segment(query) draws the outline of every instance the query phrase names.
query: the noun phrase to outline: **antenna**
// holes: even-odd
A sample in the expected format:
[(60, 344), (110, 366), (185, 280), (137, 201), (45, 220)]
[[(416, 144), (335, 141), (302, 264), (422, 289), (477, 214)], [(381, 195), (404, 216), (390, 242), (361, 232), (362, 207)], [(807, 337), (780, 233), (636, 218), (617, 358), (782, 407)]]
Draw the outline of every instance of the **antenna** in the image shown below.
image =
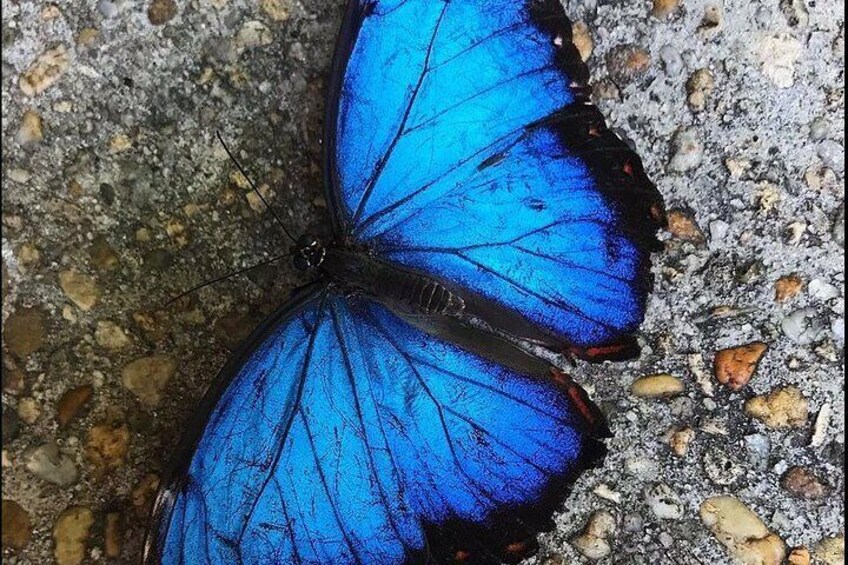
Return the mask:
[(263, 261), (259, 263), (227, 274), (205, 282), (189, 289), (183, 292), (161, 305), (158, 309), (163, 309), (168, 307), (185, 296), (203, 288), (231, 277), (248, 272), (254, 269), (270, 264), (288, 256), (288, 252)]
[(229, 157), (238, 169), (240, 173), (244, 176), (251, 188), (261, 200), (265, 206), (271, 213), (287, 237), (295, 244), (296, 240), (289, 232), (284, 223), (257, 188), (245, 171), (237, 159), (233, 155), (224, 141), (220, 133), (220, 131), (216, 130), (216, 136)]

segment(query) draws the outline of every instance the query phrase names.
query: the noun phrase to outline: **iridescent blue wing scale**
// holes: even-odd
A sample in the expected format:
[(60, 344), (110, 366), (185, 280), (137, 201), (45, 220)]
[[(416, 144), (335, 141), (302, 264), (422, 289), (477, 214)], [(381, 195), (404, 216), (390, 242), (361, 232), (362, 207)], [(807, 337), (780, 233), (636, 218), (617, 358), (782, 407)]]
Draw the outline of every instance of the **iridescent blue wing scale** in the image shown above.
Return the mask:
[(260, 329), (222, 373), (186, 442), (184, 454), (160, 492), (154, 512), (154, 527), (148, 539), (147, 562), (182, 563), (364, 563), (443, 562), (459, 558), (475, 562), (512, 561), (531, 546), (536, 531), (549, 524), (550, 515), (576, 473), (602, 449), (562, 385), (546, 375), (519, 374), (415, 329), (382, 306), (363, 298), (346, 298), (320, 287), (287, 307)]
[[(368, 1), (353, 2), (348, 18), (352, 22), (339, 50), (347, 66), (340, 68), (331, 107), (339, 107), (327, 133), (328, 182), (337, 228), (343, 240), (369, 248), (386, 261), (443, 279), (517, 314), (561, 345), (582, 348), (627, 342), (641, 321), (650, 284), (649, 253), (659, 248), (654, 234), (664, 221), (661, 198), (642, 170), (638, 157), (606, 127), (600, 114), (587, 101), (585, 68), (571, 42), (571, 27), (558, 0), (442, 0)], [(525, 338), (526, 332), (508, 327), (499, 329)]]

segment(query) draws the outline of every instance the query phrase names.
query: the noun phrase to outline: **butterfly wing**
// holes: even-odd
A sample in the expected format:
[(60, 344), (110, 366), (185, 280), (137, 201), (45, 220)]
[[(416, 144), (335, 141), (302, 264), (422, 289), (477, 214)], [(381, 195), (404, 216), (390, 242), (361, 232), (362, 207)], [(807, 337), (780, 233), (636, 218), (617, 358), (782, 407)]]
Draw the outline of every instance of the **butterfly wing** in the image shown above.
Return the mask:
[(395, 563), (451, 560), (494, 561), (518, 556), (532, 542), (533, 534), (546, 523), (573, 476), (600, 448), (567, 387), (544, 376), (519, 374), (418, 331), (383, 307), (364, 299), (345, 299), (322, 287), (285, 308), (252, 338), (223, 373), (170, 479), (166, 480), (157, 500), (146, 555), (146, 563)]
[(605, 126), (601, 115), (587, 102), (586, 69), (571, 42), (571, 27), (558, 0), (402, 0), (353, 0), (339, 47), (330, 107), (338, 110), (328, 121), (326, 137), (329, 190), (337, 231), (350, 241), (368, 246), (385, 260), (438, 277), (513, 313), (550, 335), (556, 343), (584, 347), (625, 342), (642, 321), (650, 284), (649, 253), (659, 247), (654, 234), (663, 221), (662, 199), (644, 173), (638, 157)]

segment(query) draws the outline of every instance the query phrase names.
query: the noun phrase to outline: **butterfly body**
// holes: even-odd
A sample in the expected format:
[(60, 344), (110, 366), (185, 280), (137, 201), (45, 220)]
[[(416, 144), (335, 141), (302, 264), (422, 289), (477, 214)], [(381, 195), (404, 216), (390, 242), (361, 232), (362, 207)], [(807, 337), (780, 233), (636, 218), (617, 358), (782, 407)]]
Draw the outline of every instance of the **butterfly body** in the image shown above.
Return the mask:
[(660, 247), (654, 233), (664, 222), (661, 199), (632, 150), (611, 131), (586, 97), (586, 69), (571, 41), (571, 27), (558, 0), (351, 0), (337, 49), (325, 124), (325, 175), (331, 231), (327, 246), (311, 236), (302, 238), (291, 251), (297, 268), (319, 276), (261, 325), (221, 371), (196, 414), (155, 502), (144, 563), (371, 564), (516, 561), (534, 550), (536, 533), (552, 526), (552, 515), (581, 471), (596, 462), (605, 449), (598, 440), (609, 433), (602, 414), (579, 385), (554, 366), (560, 354), (596, 361), (638, 354), (635, 333), (643, 318), (650, 285), (650, 253)]

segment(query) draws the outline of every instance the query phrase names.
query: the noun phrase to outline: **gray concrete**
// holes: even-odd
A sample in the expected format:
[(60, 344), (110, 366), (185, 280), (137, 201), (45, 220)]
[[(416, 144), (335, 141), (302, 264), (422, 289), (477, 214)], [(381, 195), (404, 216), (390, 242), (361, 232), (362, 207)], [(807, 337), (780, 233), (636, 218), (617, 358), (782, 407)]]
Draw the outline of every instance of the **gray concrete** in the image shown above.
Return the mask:
[[(4, 347), (4, 364), (16, 366), (22, 385), (4, 382), (3, 498), (16, 500), (31, 517), (32, 537), (22, 550), (3, 549), (10, 563), (51, 563), (52, 531), (60, 511), (74, 504), (94, 511), (86, 552), (88, 562), (105, 560), (103, 524), (107, 512), (119, 511), (127, 525), (119, 562), (135, 562), (145, 526), (130, 494), (146, 474), (159, 471), (192, 408), (236, 341), (302, 281), (285, 262), (202, 290), (147, 324), (135, 318), (184, 288), (278, 254), (288, 246), (269, 215), (247, 197), (213, 135), (217, 127), (229, 141), (296, 233), (321, 221), (324, 213), (319, 165), (323, 94), (342, 2), (326, 0), (267, 2), (289, 12), (287, 19), (243, 0), (185, 0), (171, 20), (153, 26), (146, 6), (124, 0), (49, 4), (30, 0), (3, 0), (3, 317), (33, 306), (44, 331), (17, 330), (16, 354)], [(749, 2), (726, 0), (711, 24), (701, 25), (712, 2), (688, 0), (663, 21), (651, 16), (651, 2), (569, 2), (568, 15), (587, 24), (595, 47), (589, 60), (603, 112), (635, 145), (669, 206), (691, 213), (705, 235), (703, 244), (672, 238), (655, 266), (657, 286), (644, 327), (645, 354), (636, 362), (577, 368), (574, 373), (608, 414), (614, 434), (604, 466), (583, 476), (557, 521), (558, 531), (543, 537), (544, 555), (569, 563), (585, 560), (568, 542), (594, 510), (607, 509), (616, 520), (606, 563), (728, 563), (731, 559), (698, 518), (699, 505), (709, 496), (732, 493), (790, 545), (813, 548), (820, 539), (843, 532), (844, 444), (843, 316), (844, 176), (843, 3), (838, 0)], [(709, 382), (714, 351), (756, 340), (771, 345), (749, 385), (734, 393), (714, 382), (714, 397), (707, 396), (689, 362), (699, 353)], [(773, 430), (744, 414), (744, 399), (792, 383), (809, 399), (811, 418), (799, 428)], [(143, 403), (122, 383), (122, 368), (135, 359), (156, 353), (170, 355), (179, 365), (155, 406)], [(101, 478), (87, 449), (91, 428), (106, 422), (129, 429), (129, 452)], [(673, 400), (638, 400), (628, 390), (636, 376), (668, 371), (685, 382), (685, 393)], [(20, 80), (38, 56), (57, 45), (66, 46), (67, 64), (54, 84), (36, 93)], [(780, 485), (781, 475), (792, 464), (814, 471), (834, 494), (816, 502), (794, 498)], [(59, 272), (90, 274), (101, 296), (88, 312), (73, 303), (59, 285)], [(87, 383), (95, 387), (86, 409), (62, 429), (56, 423), (56, 402), (65, 391)], [(650, 510), (648, 493), (660, 481), (671, 487), (683, 511), (679, 518), (661, 519)], [(629, 74), (608, 52), (623, 44), (641, 45), (651, 57), (648, 69)], [(692, 427), (696, 434), (685, 457), (674, 457), (660, 436), (672, 426)], [(780, 304), (774, 300), (774, 281), (793, 272), (806, 283), (798, 296)], [(710, 69), (715, 83), (702, 97), (687, 101), (687, 81), (697, 69)], [(834, 414), (819, 446), (808, 445), (817, 412), (827, 403)], [(19, 131), (27, 109), (41, 115), (43, 138)], [(600, 482), (621, 495), (618, 504), (594, 494)], [(127, 345), (101, 324), (114, 321), (129, 336)], [(56, 441), (60, 447), (46, 469), (43, 445)], [(721, 315), (709, 314), (718, 306), (730, 307)]]

